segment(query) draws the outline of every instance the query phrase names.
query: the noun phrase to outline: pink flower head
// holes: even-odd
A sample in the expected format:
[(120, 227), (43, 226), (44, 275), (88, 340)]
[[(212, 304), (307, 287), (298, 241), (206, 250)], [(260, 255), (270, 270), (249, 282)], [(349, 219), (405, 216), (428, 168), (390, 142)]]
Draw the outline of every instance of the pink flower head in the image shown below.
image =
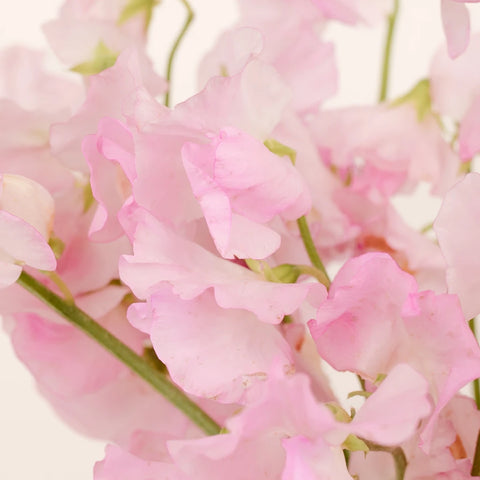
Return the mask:
[(26, 265), (43, 270), (56, 270), (56, 259), (48, 243), (53, 222), (54, 202), (47, 190), (37, 183), (27, 178), (16, 175), (4, 175), (0, 176), (0, 226), (2, 233), (0, 237), (0, 286), (5, 287), (10, 285), (17, 280), (22, 270), (22, 265)]
[(288, 158), (276, 156), (257, 140), (235, 129), (225, 128), (207, 145), (188, 143), (182, 149), (184, 165), (195, 195), (199, 200), (211, 233), (220, 254), (226, 258), (266, 258), (279, 248), (280, 237), (274, 230), (263, 225), (279, 214), (286, 220), (294, 220), (305, 214), (310, 208), (310, 197), (304, 182)]
[(328, 298), (318, 309), (316, 319), (309, 322), (309, 326), (321, 356), (339, 370), (351, 370), (372, 381), (380, 374), (388, 373), (397, 363), (407, 363), (423, 374), (430, 381), (430, 392), (435, 402), (435, 409), (423, 431), (422, 438), (428, 447), (431, 438), (433, 425), (440, 411), (459, 389), (471, 380), (480, 376), (480, 350), (466, 323), (457, 298), (452, 295), (434, 295), (431, 291), (418, 292), (414, 278), (402, 271), (388, 255), (373, 252), (348, 261), (342, 268), (332, 283)]
[(470, 173), (453, 188), (446, 196), (434, 224), (434, 228), (437, 235), (441, 250), (446, 260), (447, 266), (447, 281), (449, 292), (458, 294), (466, 320), (475, 317), (480, 311), (480, 302), (478, 293), (480, 288), (480, 263), (476, 254), (480, 235), (478, 228), (478, 220), (480, 213), (480, 203), (479, 199), (480, 185), (480, 175), (476, 173)]

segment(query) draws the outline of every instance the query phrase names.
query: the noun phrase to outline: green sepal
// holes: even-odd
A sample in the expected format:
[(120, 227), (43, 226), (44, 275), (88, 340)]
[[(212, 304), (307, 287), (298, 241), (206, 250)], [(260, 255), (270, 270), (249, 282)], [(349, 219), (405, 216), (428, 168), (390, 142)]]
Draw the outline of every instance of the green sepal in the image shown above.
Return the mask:
[(283, 264), (278, 266), (265, 270), (265, 276), (268, 281), (279, 283), (295, 283), (302, 272), (296, 265), (288, 264)]
[(362, 440), (356, 436), (352, 434), (350, 434), (345, 440), (342, 444), (342, 448), (343, 448), (351, 452), (354, 451), (362, 451), (366, 453), (370, 451), (366, 443)]
[(144, 13), (145, 17), (145, 30), (148, 30), (153, 14), (153, 9), (161, 2), (158, 0), (130, 0), (125, 6), (118, 17), (117, 24), (121, 25), (129, 20), (133, 17), (140, 14)]
[(373, 393), (371, 392), (360, 390), (356, 391), (353, 391), (348, 394), (347, 398), (351, 398), (355, 396), (359, 396), (367, 398)]
[(74, 66), (70, 70), (77, 73), (88, 76), (97, 74), (108, 68), (112, 67), (117, 60), (118, 54), (109, 49), (101, 40), (94, 50), (92, 59)]
[(91, 187), (91, 186), (90, 182), (86, 183), (83, 189), (83, 213), (86, 213), (94, 203), (95, 201)]
[(271, 138), (264, 141), (264, 145), (273, 153), (279, 156), (288, 156), (293, 164), (295, 165), (297, 152), (292, 148), (285, 145), (274, 139)]
[(420, 123), (428, 113), (431, 113), (431, 105), (432, 103), (430, 91), (430, 83), (428, 79), (423, 79), (416, 84), (410, 91), (401, 97), (395, 100), (391, 104), (392, 107), (396, 107), (408, 102), (413, 103), (417, 112), (417, 118)]
[(341, 406), (336, 403), (332, 402), (328, 402), (324, 405), (333, 413), (335, 420), (336, 420), (343, 423), (347, 423), (351, 422), (352, 419), (348, 413)]
[(254, 259), (245, 259), (245, 262), (249, 269), (256, 273), (262, 273), (263, 271), (262, 262), (258, 260)]
[(56, 259), (58, 260), (61, 256), (62, 255), (65, 248), (65, 243), (58, 237), (56, 237), (52, 235), (49, 240), (48, 243), (54, 254)]
[(387, 376), (386, 374), (381, 373), (379, 374), (378, 374), (374, 382), (375, 385), (378, 385), (384, 381)]
[(154, 350), (152, 346), (147, 346), (143, 348), (142, 357), (153, 367), (162, 374), (166, 375), (168, 374), (168, 370), (165, 364), (159, 359)]

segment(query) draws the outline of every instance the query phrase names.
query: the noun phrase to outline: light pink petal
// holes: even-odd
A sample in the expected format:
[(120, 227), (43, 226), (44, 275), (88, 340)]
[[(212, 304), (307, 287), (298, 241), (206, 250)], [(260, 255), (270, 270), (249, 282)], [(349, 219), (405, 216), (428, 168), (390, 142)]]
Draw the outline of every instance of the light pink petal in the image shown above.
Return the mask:
[[(291, 362), (289, 346), (275, 327), (258, 321), (255, 316), (240, 310), (223, 310), (217, 306), (212, 294), (207, 292), (191, 301), (182, 300), (172, 293), (169, 287), (157, 291), (148, 305), (138, 304), (130, 308), (135, 310), (134, 318), (151, 317), (151, 341), (159, 358), (166, 364), (173, 380), (189, 393), (208, 398), (212, 398), (228, 403), (239, 401), (248, 385), (264, 377), (275, 359), (287, 366)], [(145, 325), (145, 320), (140, 321)]]
[(73, 169), (88, 173), (88, 168), (81, 154), (81, 143), (86, 135), (96, 133), (99, 120), (107, 116), (121, 120), (132, 113), (137, 99), (136, 95), (143, 87), (142, 73), (136, 53), (132, 50), (127, 50), (119, 56), (114, 66), (91, 78), (86, 100), (74, 116), (66, 122), (52, 125), (50, 132), (50, 141), (53, 153), (61, 159), (64, 164)]
[(323, 480), (351, 480), (352, 478), (348, 471), (342, 449), (338, 447), (331, 446), (320, 437), (315, 440), (311, 440), (302, 436), (297, 436), (290, 438), (286, 438), (282, 442), (286, 452), (286, 460), (284, 469), (282, 475), (282, 480), (316, 480), (321, 478)]
[(443, 254), (447, 263), (447, 281), (450, 292), (458, 295), (466, 318), (470, 319), (480, 313), (480, 260), (477, 254), (477, 249), (480, 238), (480, 231), (477, 226), (480, 213), (480, 175), (472, 172), (456, 185), (445, 197), (441, 208), (434, 224), (434, 228)]
[(472, 159), (474, 155), (480, 152), (480, 96), (478, 96), (468, 110), (460, 126), (458, 140), (460, 157), (464, 160), (468, 160)]
[[(0, 211), (0, 231), (2, 232), (0, 236), (0, 249), (12, 258), (12, 262), (17, 261), (41, 270), (52, 271), (56, 269), (56, 261), (55, 256), (44, 237), (33, 227), (21, 219), (4, 211)], [(6, 278), (13, 278), (15, 269), (10, 268), (5, 272)]]
[(22, 271), (22, 267), (8, 261), (0, 260), (0, 289), (7, 287), (15, 283), (18, 279)]
[(175, 116), (186, 124), (204, 131), (216, 132), (226, 126), (232, 126), (245, 132), (262, 141), (266, 139), (280, 120), (291, 98), (291, 93), (289, 89), (272, 66), (258, 60), (251, 60), (239, 74), (232, 77), (215, 77), (210, 80), (202, 91), (176, 107)]
[(175, 465), (171, 464), (144, 460), (114, 445), (109, 445), (106, 449), (105, 457), (102, 461), (95, 464), (93, 480), (170, 480), (174, 478), (177, 480), (188, 479)]
[(213, 286), (218, 304), (224, 308), (241, 308), (252, 312), (259, 316), (260, 320), (270, 323), (279, 323), (283, 316), (296, 310), (308, 293), (313, 284), (282, 284), (263, 281), (261, 277), (245, 268), (220, 258), (192, 242), (176, 234), (145, 212), (137, 212), (139, 216), (134, 238), (134, 256), (123, 256), (119, 264), (121, 278), (139, 298), (147, 298), (154, 293), (161, 282), (169, 282), (174, 288), (174, 292), (187, 301), (194, 298)]
[(98, 134), (86, 136), (82, 143), (82, 150), (90, 170), (90, 181), (94, 198), (99, 202), (96, 213), (91, 225), (89, 235), (95, 241), (112, 241), (123, 235), (123, 230), (117, 219), (117, 213), (131, 192), (131, 183), (135, 180), (136, 176), (134, 161), (134, 149), (133, 140), (129, 130), (119, 122), (112, 119), (105, 118), (100, 121)]
[(448, 51), (451, 58), (455, 58), (464, 52), (468, 45), (470, 34), (470, 22), (468, 10), (464, 4), (450, 0), (441, 0), (442, 16), (443, 26), (446, 38), (447, 39)]
[[(402, 271), (389, 255), (381, 253), (370, 253), (347, 261), (332, 282), (327, 300), (319, 307), (316, 318), (308, 323), (311, 332), (321, 356), (339, 370), (348, 370), (355, 371), (374, 380), (378, 373), (384, 373), (390, 369), (393, 350), (398, 338), (397, 324), (401, 318), (401, 309), (410, 294), (416, 291), (416, 283), (413, 277)], [(366, 301), (375, 298), (375, 302)]]
[(433, 58), (430, 70), (430, 90), (432, 98), (432, 108), (442, 114), (452, 117), (455, 121), (460, 122), (476, 98), (480, 93), (480, 72), (476, 60), (478, 58), (480, 50), (480, 35), (474, 34), (471, 38), (467, 49), (462, 55), (454, 59), (450, 58), (446, 48), (440, 48)]
[(356, 414), (353, 420), (348, 426), (351, 432), (361, 437), (383, 445), (396, 445), (402, 443), (413, 435), (417, 429), (420, 421), (431, 412), (431, 407), (428, 397), (428, 382), (418, 373), (406, 364), (400, 364), (393, 368), (381, 385), (368, 399)]

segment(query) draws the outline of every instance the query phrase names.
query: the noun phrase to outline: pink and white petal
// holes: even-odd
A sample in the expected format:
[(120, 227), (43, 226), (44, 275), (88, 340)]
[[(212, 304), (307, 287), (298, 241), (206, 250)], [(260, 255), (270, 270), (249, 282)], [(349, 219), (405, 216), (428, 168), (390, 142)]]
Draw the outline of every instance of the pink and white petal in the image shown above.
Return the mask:
[[(43, 270), (52, 271), (56, 269), (57, 263), (53, 252), (44, 237), (33, 227), (21, 219), (5, 211), (0, 211), (0, 231), (2, 232), (0, 238), (0, 249), (11, 257), (15, 261), (21, 262), (38, 269)], [(13, 273), (11, 268), (6, 276), (10, 277)]]
[(170, 480), (174, 478), (177, 480), (186, 480), (190, 478), (183, 474), (174, 464), (150, 461), (145, 460), (130, 453), (114, 445), (108, 445), (106, 449), (105, 458), (101, 461), (96, 463), (94, 469), (94, 480)]
[[(328, 298), (318, 309), (316, 319), (309, 320), (308, 325), (320, 355), (338, 370), (347, 370), (354, 371), (374, 381), (378, 373), (384, 373), (389, 370), (392, 357), (392, 349), (398, 338), (398, 322), (401, 318), (401, 308), (411, 292), (416, 292), (417, 286), (413, 277), (401, 270), (389, 255), (377, 252), (363, 255), (347, 261), (338, 273), (331, 285)], [(366, 300), (376, 298), (375, 304)]]
[(313, 441), (303, 436), (296, 436), (282, 440), (282, 444), (286, 452), (286, 457), (285, 466), (282, 475), (282, 480), (316, 480), (321, 478), (323, 480), (352, 480), (346, 465), (342, 449), (338, 446), (334, 446), (330, 445), (320, 437)]
[(207, 292), (191, 301), (182, 300), (172, 293), (169, 286), (152, 296), (150, 307), (140, 304), (130, 307), (136, 318), (152, 315), (151, 332), (151, 341), (159, 358), (166, 364), (173, 380), (189, 393), (227, 403), (236, 402), (241, 399), (247, 386), (256, 381), (264, 379), (273, 361), (277, 360), (287, 366), (291, 363), (290, 347), (275, 327), (258, 321), (253, 315), (240, 310), (224, 310), (218, 307), (211, 292)]
[(47, 240), (49, 239), (52, 227), (55, 207), (54, 201), (48, 190), (38, 183), (29, 178), (18, 175), (10, 174), (4, 174), (0, 176), (1, 185), (0, 190), (1, 194), (0, 199), (0, 208), (5, 211), (23, 220), (34, 228)]
[(472, 159), (474, 155), (480, 152), (480, 96), (478, 96), (470, 107), (462, 121), (460, 126), (458, 140), (460, 157), (464, 160), (468, 160)]
[(18, 279), (22, 271), (22, 267), (13, 263), (10, 261), (6, 261), (2, 259), (0, 262), (0, 288), (4, 288), (13, 285)]
[(437, 217), (434, 223), (434, 229), (447, 264), (447, 281), (449, 292), (458, 294), (466, 319), (474, 318), (480, 311), (480, 297), (478, 293), (480, 289), (480, 259), (476, 253), (480, 236), (480, 231), (477, 227), (480, 214), (480, 174), (470, 173), (450, 190), (445, 197)]
[[(174, 233), (159, 222), (146, 212), (136, 209), (137, 225), (134, 236), (134, 256), (122, 256), (119, 263), (120, 275), (123, 280), (139, 298), (145, 299), (154, 294), (161, 282), (167, 282), (172, 285), (175, 293), (185, 300), (191, 300), (213, 286), (218, 304), (225, 308), (242, 308), (257, 314), (260, 320), (269, 323), (278, 323), (281, 318), (289, 312), (296, 310), (314, 284), (283, 284), (266, 282), (258, 275), (243, 267), (222, 259), (192, 242)], [(239, 292), (249, 292), (249, 295), (243, 295)]]
[(280, 235), (275, 231), (268, 227), (254, 222), (240, 215), (232, 214), (231, 233), (228, 245), (224, 252), (219, 252), (226, 258), (232, 258), (236, 257), (242, 259), (248, 258), (257, 259), (264, 259), (271, 255), (280, 247), (281, 239)]
[(206, 55), (201, 62), (199, 68), (199, 84), (203, 88), (211, 77), (224, 75), (231, 76), (238, 74), (251, 60), (259, 55), (263, 48), (264, 41), (261, 32), (255, 28), (247, 27), (240, 27), (226, 32), (221, 35), (215, 48)]
[(396, 445), (405, 441), (414, 434), (420, 421), (430, 413), (431, 405), (428, 396), (429, 385), (425, 378), (407, 364), (399, 364), (393, 368), (379, 387), (367, 400), (356, 414), (352, 422), (348, 424), (349, 431), (358, 436), (383, 445)]
[(447, 41), (448, 52), (451, 58), (456, 58), (464, 52), (468, 45), (470, 34), (470, 23), (469, 14), (466, 6), (462, 3), (451, 0), (441, 0), (442, 19), (444, 31)]

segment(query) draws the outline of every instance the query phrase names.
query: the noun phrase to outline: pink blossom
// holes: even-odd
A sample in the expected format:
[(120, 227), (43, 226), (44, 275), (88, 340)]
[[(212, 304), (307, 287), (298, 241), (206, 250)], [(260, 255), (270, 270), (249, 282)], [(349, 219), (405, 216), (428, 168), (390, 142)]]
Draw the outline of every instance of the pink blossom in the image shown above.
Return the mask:
[(145, 211), (137, 210), (133, 236), (134, 256), (123, 256), (119, 265), (121, 278), (139, 298), (145, 299), (153, 295), (164, 282), (171, 283), (174, 293), (186, 300), (194, 299), (210, 288), (214, 289), (216, 301), (221, 308), (240, 308), (256, 314), (260, 320), (269, 323), (279, 323), (285, 315), (293, 313), (299, 306), (309, 291), (316, 284), (284, 284), (265, 281), (256, 273), (219, 257), (191, 241), (176, 234)]
[(55, 270), (56, 266), (55, 256), (48, 244), (53, 221), (54, 205), (52, 197), (42, 186), (30, 179), (16, 175), (2, 175), (0, 179), (0, 226), (1, 230), (0, 253), (1, 275), (0, 286), (5, 287), (15, 282), (18, 278), (25, 264), (41, 270)]
[[(417, 293), (416, 281), (410, 275), (401, 271), (391, 258), (384, 254), (372, 253), (347, 261), (334, 280), (327, 299), (318, 310), (316, 319), (308, 323), (320, 354), (337, 369), (353, 371), (372, 381), (380, 374), (388, 372), (397, 364), (405, 362), (417, 369), (430, 381), (430, 391), (435, 402), (435, 409), (423, 431), (422, 438), (428, 448), (435, 420), (441, 410), (461, 387), (480, 375), (480, 350), (466, 323), (456, 296), (443, 294), (437, 296), (428, 291)], [(371, 297), (376, 299), (375, 305), (370, 302)]]
[(221, 255), (226, 258), (265, 258), (273, 253), (280, 246), (280, 235), (263, 225), (279, 214), (287, 220), (294, 220), (305, 214), (310, 208), (309, 194), (303, 181), (288, 158), (280, 158), (269, 151), (263, 144), (235, 129), (224, 129), (207, 145), (188, 143), (182, 149), (184, 165), (195, 195), (199, 200), (212, 236)]
[(239, 402), (247, 388), (253, 383), (263, 380), (274, 360), (289, 368), (292, 360), (289, 346), (275, 326), (259, 322), (253, 314), (237, 309), (222, 310), (217, 304), (211, 292), (206, 292), (192, 300), (182, 300), (172, 293), (171, 288), (162, 288), (158, 287), (147, 304), (134, 304), (129, 311), (129, 318), (132, 324), (149, 334), (157, 355), (167, 366), (172, 379), (187, 392), (200, 397), (212, 398), (225, 403)]
[(480, 305), (478, 293), (480, 286), (478, 273), (480, 266), (475, 253), (478, 245), (478, 235), (476, 231), (476, 220), (479, 214), (480, 205), (478, 201), (478, 193), (480, 189), (480, 175), (476, 173), (471, 173), (458, 183), (446, 196), (434, 224), (434, 228), (443, 254), (447, 264), (447, 281), (449, 292), (457, 294), (460, 300), (465, 317), (469, 319), (480, 313)]

